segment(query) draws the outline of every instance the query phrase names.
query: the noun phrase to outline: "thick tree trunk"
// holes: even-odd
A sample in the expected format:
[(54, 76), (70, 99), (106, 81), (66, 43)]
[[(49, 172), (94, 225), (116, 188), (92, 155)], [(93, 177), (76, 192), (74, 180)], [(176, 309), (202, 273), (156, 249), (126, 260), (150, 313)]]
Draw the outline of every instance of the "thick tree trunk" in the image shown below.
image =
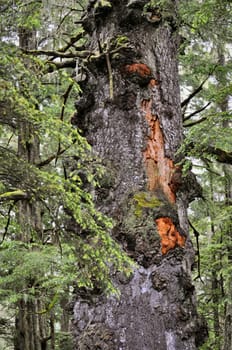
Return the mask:
[(187, 204), (195, 197), (197, 187), (193, 176), (181, 177), (181, 168), (174, 164), (179, 160), (175, 155), (182, 140), (182, 127), (177, 62), (178, 36), (176, 30), (176, 1), (170, 2), (168, 10), (145, 7), (147, 1), (139, 0), (111, 0), (111, 7), (89, 6), (88, 14), (84, 20), (84, 26), (91, 36), (89, 47), (96, 54), (88, 59), (86, 70), (88, 78), (83, 85), (83, 96), (76, 104), (77, 111), (71, 122), (80, 127), (98, 155), (103, 159), (108, 170), (101, 187), (96, 194), (96, 203), (102, 211), (114, 217), (117, 223), (112, 233), (127, 253), (137, 263), (132, 277), (127, 279), (119, 273), (115, 273), (115, 282), (121, 293), (120, 298), (94, 296), (90, 302), (79, 297), (74, 309), (74, 326), (77, 349), (166, 350), (195, 350), (205, 336), (205, 329), (201, 327), (197, 313), (193, 286), (191, 282), (191, 268), (194, 261), (194, 251), (188, 235)]

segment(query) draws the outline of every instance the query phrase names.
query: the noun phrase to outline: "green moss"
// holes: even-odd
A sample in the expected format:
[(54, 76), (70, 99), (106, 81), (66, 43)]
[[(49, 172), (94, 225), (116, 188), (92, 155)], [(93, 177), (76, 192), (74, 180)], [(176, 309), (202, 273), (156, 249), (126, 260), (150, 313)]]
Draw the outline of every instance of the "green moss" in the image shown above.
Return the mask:
[(146, 238), (151, 236), (153, 241), (159, 241), (160, 239), (159, 235), (156, 231), (155, 219), (157, 215), (162, 209), (166, 204), (157, 198), (155, 194), (147, 191), (137, 191), (129, 195), (121, 205), (122, 212), (124, 213), (123, 218), (120, 229), (124, 232), (125, 236), (134, 237)]
[(14, 199), (16, 197), (26, 196), (26, 193), (23, 191), (19, 189), (17, 190), (6, 192), (5, 192), (2, 194), (0, 194), (0, 198), (1, 198), (8, 199), (6, 198), (11, 199), (11, 198)]
[(135, 204), (135, 215), (139, 217), (142, 215), (143, 211), (144, 208), (148, 208), (152, 209), (161, 206), (162, 203), (155, 195), (148, 192), (141, 192), (143, 191), (136, 193), (133, 198), (134, 198)]
[(96, 8), (101, 7), (110, 7), (112, 6), (110, 2), (111, 1), (105, 0), (99, 0), (95, 3), (94, 7)]
[(121, 47), (128, 44), (129, 40), (127, 36), (123, 35), (121, 35), (117, 36), (114, 40), (113, 43), (115, 47), (116, 48)]

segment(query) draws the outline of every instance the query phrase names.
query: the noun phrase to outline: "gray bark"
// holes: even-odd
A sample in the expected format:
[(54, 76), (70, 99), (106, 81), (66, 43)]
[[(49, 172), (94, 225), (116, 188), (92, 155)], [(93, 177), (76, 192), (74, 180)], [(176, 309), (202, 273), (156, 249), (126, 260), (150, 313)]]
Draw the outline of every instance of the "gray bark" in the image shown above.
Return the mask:
[[(215, 333), (217, 337), (220, 333), (224, 333), (222, 338), (223, 340), (223, 345), (220, 347), (224, 350), (232, 350), (232, 277), (229, 275), (227, 282), (227, 292), (225, 305), (224, 310), (224, 320), (223, 329), (221, 332), (219, 321), (215, 326)], [(229, 206), (232, 200), (232, 192), (231, 169), (228, 164), (223, 164), (224, 182), (225, 180), (224, 186), (225, 200), (225, 204)], [(227, 243), (228, 249), (227, 247), (228, 262), (229, 266), (232, 262), (232, 253), (231, 244), (232, 238), (231, 234), (232, 230), (232, 225), (230, 224), (227, 228), (227, 232), (226, 237)], [(221, 66), (226, 66), (225, 51), (224, 46), (219, 43), (217, 48), (218, 52), (218, 59)], [(228, 98), (224, 98), (218, 105), (218, 106), (223, 113), (229, 111), (229, 102)], [(227, 79), (226, 73), (217, 76), (218, 84), (220, 89), (226, 83)], [(224, 128), (229, 128), (229, 121), (225, 120), (221, 123)], [(212, 290), (213, 297), (217, 291)], [(223, 259), (222, 255), (220, 259)]]
[[(72, 123), (82, 129), (93, 149), (103, 160), (108, 170), (101, 187), (95, 194), (96, 203), (103, 212), (112, 216), (118, 222), (112, 234), (126, 252), (137, 264), (132, 277), (128, 279), (116, 271), (113, 278), (121, 293), (119, 298), (112, 296), (108, 298), (92, 294), (91, 299), (79, 297), (74, 308), (74, 320), (73, 327), (76, 340), (76, 349), (158, 350), (195, 350), (203, 340), (206, 330), (196, 311), (194, 288), (191, 281), (191, 268), (194, 262), (194, 251), (188, 235), (188, 223), (186, 214), (188, 202), (197, 195), (198, 188), (192, 175), (182, 178), (181, 171), (174, 163), (179, 160), (175, 154), (182, 140), (182, 126), (177, 62), (178, 36), (176, 28), (176, 5), (174, 1), (170, 2), (171, 11), (149, 8), (144, 12), (145, 1), (139, 0), (123, 1), (111, 1), (112, 7), (89, 7), (84, 26), (91, 36), (88, 48), (96, 52), (100, 49), (98, 56), (90, 57), (85, 67), (87, 78), (82, 84), (83, 95), (76, 104), (77, 111), (72, 119)], [(161, 230), (158, 225), (158, 219), (173, 223), (160, 239)], [(119, 41), (122, 36), (128, 39), (126, 47), (120, 47)], [(169, 236), (175, 237), (175, 243)]]
[[(42, 300), (40, 300), (35, 296), (33, 300), (25, 300), (22, 298), (17, 304), (17, 310), (15, 322), (14, 350), (47, 350), (47, 341), (51, 338), (46, 336), (48, 332), (47, 315), (41, 314), (41, 312), (44, 308)], [(42, 240), (42, 224), (40, 203), (34, 201), (30, 198), (25, 198), (18, 203), (18, 218), (21, 229), (16, 238), (23, 242), (28, 243), (36, 239), (38, 241)], [(26, 120), (19, 120), (18, 125), (18, 158), (26, 161), (30, 164), (36, 164), (40, 159), (40, 144), (35, 125), (31, 122)], [(36, 49), (36, 31), (25, 28), (19, 28), (19, 44), (22, 49)], [(25, 284), (25, 289), (29, 288), (29, 286)], [(27, 176), (26, 171), (24, 176)]]

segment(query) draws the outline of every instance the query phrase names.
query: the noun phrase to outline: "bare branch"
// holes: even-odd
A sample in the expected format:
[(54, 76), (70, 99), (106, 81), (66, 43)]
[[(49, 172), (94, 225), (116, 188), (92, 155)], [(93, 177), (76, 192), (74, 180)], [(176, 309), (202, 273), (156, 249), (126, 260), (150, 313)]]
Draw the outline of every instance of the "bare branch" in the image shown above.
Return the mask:
[(208, 146), (207, 149), (207, 151), (211, 154), (216, 156), (216, 160), (221, 163), (230, 164), (232, 164), (232, 152), (227, 152), (221, 149), (212, 147), (213, 146)]
[[(202, 152), (207, 153), (210, 155), (215, 156), (215, 158), (218, 162), (226, 164), (232, 164), (232, 152), (227, 152), (219, 148), (214, 147), (209, 145), (207, 147), (207, 145), (203, 147), (202, 148)], [(192, 150), (195, 146), (193, 142), (188, 144), (188, 148), (187, 152)], [(200, 155), (200, 158), (206, 163), (207, 161), (207, 164), (212, 161), (210, 161), (208, 158), (207, 160)]]
[(61, 27), (66, 18), (71, 14), (73, 10), (69, 10), (63, 17), (60, 21), (57, 28), (56, 32), (59, 32), (59, 30)]
[(186, 121), (190, 119), (197, 114), (205, 110), (211, 103), (212, 102), (208, 102), (206, 105), (190, 114), (182, 119), (185, 121)]
[(82, 58), (86, 58), (92, 53), (89, 51), (85, 50), (78, 52), (73, 52), (65, 53), (60, 51), (46, 50), (29, 50), (21, 49), (22, 52), (29, 55), (38, 56), (44, 55), (47, 56), (52, 56), (53, 58), (53, 59), (58, 57), (61, 58), (75, 58), (77, 57)]
[[(62, 96), (64, 100), (63, 101), (61, 113), (60, 118), (60, 119), (63, 123), (64, 115), (64, 113), (66, 105), (66, 103), (68, 99), (70, 93), (73, 87), (74, 83), (74, 81), (72, 81), (71, 85), (70, 83), (67, 89), (63, 95), (64, 96)], [(55, 161), (55, 165), (56, 165), (58, 158), (60, 154), (61, 148), (61, 144), (59, 139), (58, 149), (57, 150)]]
[(11, 203), (8, 210), (7, 215), (7, 221), (4, 231), (2, 239), (0, 242), (0, 246), (3, 243), (8, 232), (9, 224), (10, 226), (11, 216), (11, 212), (15, 205), (15, 203), (18, 201), (14, 201), (14, 203)]
[(67, 101), (70, 93), (73, 87), (74, 83), (74, 81), (72, 81), (69, 85), (66, 91), (65, 92), (62, 97), (63, 97), (63, 101), (61, 113), (60, 120), (63, 121), (65, 108), (66, 104)]
[(188, 105), (188, 104), (203, 88), (203, 86), (205, 83), (213, 73), (217, 67), (217, 65), (215, 65), (208, 74), (208, 75), (198, 87), (183, 101), (182, 100), (181, 106), (182, 108)]
[(193, 91), (183, 102), (182, 100), (181, 106), (182, 108), (187, 105), (188, 105), (191, 100), (203, 89), (203, 86), (207, 80), (208, 80), (209, 76)]
[(197, 255), (198, 259), (197, 260), (198, 274), (195, 279), (195, 280), (199, 278), (202, 283), (204, 283), (201, 277), (201, 273), (200, 266), (201, 268), (200, 260), (200, 256), (199, 239), (200, 233), (199, 233), (189, 220), (188, 219), (189, 225), (193, 231), (194, 235), (196, 239), (197, 251)]
[(66, 51), (78, 41), (82, 38), (83, 34), (82, 32), (80, 33), (79, 33), (75, 36), (70, 38), (69, 42), (65, 45), (67, 46), (62, 47), (64, 48), (59, 49), (59, 52), (64, 52)]
[(205, 121), (206, 120), (208, 119), (205, 117), (204, 117), (200, 119), (187, 124), (182, 125), (185, 127), (190, 127), (201, 123)]
[(63, 149), (59, 150), (59, 153), (57, 153), (57, 152), (46, 159), (36, 164), (35, 163), (36, 167), (40, 168), (49, 164), (55, 159), (59, 156), (63, 154), (67, 149)]

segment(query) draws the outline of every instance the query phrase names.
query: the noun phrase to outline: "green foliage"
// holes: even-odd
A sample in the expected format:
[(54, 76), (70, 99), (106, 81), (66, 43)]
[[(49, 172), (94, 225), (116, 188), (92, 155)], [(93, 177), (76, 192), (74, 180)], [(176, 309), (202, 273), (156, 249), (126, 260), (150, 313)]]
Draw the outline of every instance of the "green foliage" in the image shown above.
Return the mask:
[(230, 46), (231, 36), (231, 18), (232, 6), (228, 1), (209, 0), (205, 1), (180, 1), (179, 13), (182, 38), (182, 46), (180, 50), (180, 63), (182, 99), (186, 101), (187, 96), (192, 96), (183, 108), (183, 117), (185, 129), (185, 139), (179, 152), (188, 156), (188, 160), (185, 164), (187, 169), (192, 162), (191, 169), (196, 175), (203, 188), (203, 200), (198, 200), (191, 204), (190, 213), (190, 221), (199, 233), (200, 253), (200, 271), (196, 271), (196, 278), (199, 274), (203, 283), (198, 278), (196, 283), (199, 311), (206, 318), (209, 329), (209, 337), (207, 341), (201, 348), (202, 350), (211, 349), (220, 350), (225, 348), (225, 329), (232, 326), (226, 324), (228, 306), (231, 302), (231, 192), (232, 179), (230, 166), (222, 163), (229, 163), (229, 156), (231, 152), (231, 138), (232, 140), (230, 103), (231, 89), (231, 50)]
[[(192, 204), (191, 208), (192, 216), (191, 220), (198, 232), (200, 232), (200, 238), (201, 276), (204, 283), (196, 282), (198, 297), (198, 303), (199, 311), (204, 315), (207, 320), (209, 328), (209, 338), (206, 343), (201, 349), (203, 350), (211, 348), (220, 350), (223, 343), (225, 324), (225, 315), (226, 305), (230, 304), (231, 282), (231, 254), (232, 244), (230, 234), (231, 229), (232, 207), (226, 204), (224, 189), (225, 183), (225, 178), (221, 177), (219, 172), (223, 172), (223, 168), (217, 165), (217, 168), (211, 166), (210, 173), (205, 171), (201, 176), (204, 186), (204, 193), (205, 201), (199, 201)], [(217, 326), (217, 320), (219, 324), (219, 329)], [(217, 330), (217, 335), (215, 332), (215, 326)]]
[(200, 157), (213, 159), (213, 158), (217, 157), (209, 153), (209, 148), (218, 148), (227, 152), (231, 152), (231, 145), (232, 131), (230, 128), (221, 126), (223, 123), (231, 120), (231, 112), (218, 112), (210, 108), (204, 115), (205, 120), (200, 123), (193, 126), (188, 132), (187, 137), (182, 145), (182, 150), (184, 150), (187, 155), (191, 157)]
[[(0, 71), (0, 133), (1, 137), (0, 150), (1, 171), (0, 176), (0, 224), (1, 228), (0, 261), (0, 305), (17, 310), (20, 300), (35, 302), (39, 299), (42, 308), (37, 312), (48, 319), (53, 314), (57, 323), (61, 313), (60, 304), (64, 294), (69, 301), (75, 288), (98, 289), (102, 293), (117, 293), (111, 281), (111, 271), (120, 270), (127, 274), (131, 272), (131, 262), (122, 252), (120, 246), (109, 236), (114, 223), (96, 209), (94, 203), (94, 190), (105, 175), (105, 170), (100, 159), (95, 155), (80, 131), (71, 125), (70, 120), (74, 110), (74, 103), (81, 91), (69, 68), (51, 72), (47, 64), (47, 58), (41, 54), (40, 58), (24, 53), (18, 48), (15, 37), (37, 32), (43, 50), (56, 49), (67, 45), (66, 30), (72, 38), (78, 37), (79, 41), (76, 45), (83, 45), (82, 29), (74, 25), (75, 16), (68, 16), (70, 8), (59, 1), (55, 4), (36, 2), (15, 1), (14, 20), (7, 23), (13, 11), (11, 2), (7, 2), (5, 11), (1, 12), (2, 24), (7, 24), (3, 34), (8, 38), (1, 37), (0, 54), (1, 58)], [(71, 344), (67, 334), (61, 335), (56, 341), (57, 349), (64, 343)], [(79, 13), (82, 6), (75, 4), (72, 11)], [(101, 6), (110, 6), (109, 1), (101, 2)], [(49, 17), (44, 23), (44, 15), (49, 13)], [(34, 152), (34, 158), (29, 155)], [(50, 7), (48, 12), (46, 6)]]
[(58, 332), (57, 337), (57, 342), (56, 346), (61, 349), (69, 350), (73, 350), (74, 346), (72, 336), (71, 338), (70, 333), (66, 332)]

